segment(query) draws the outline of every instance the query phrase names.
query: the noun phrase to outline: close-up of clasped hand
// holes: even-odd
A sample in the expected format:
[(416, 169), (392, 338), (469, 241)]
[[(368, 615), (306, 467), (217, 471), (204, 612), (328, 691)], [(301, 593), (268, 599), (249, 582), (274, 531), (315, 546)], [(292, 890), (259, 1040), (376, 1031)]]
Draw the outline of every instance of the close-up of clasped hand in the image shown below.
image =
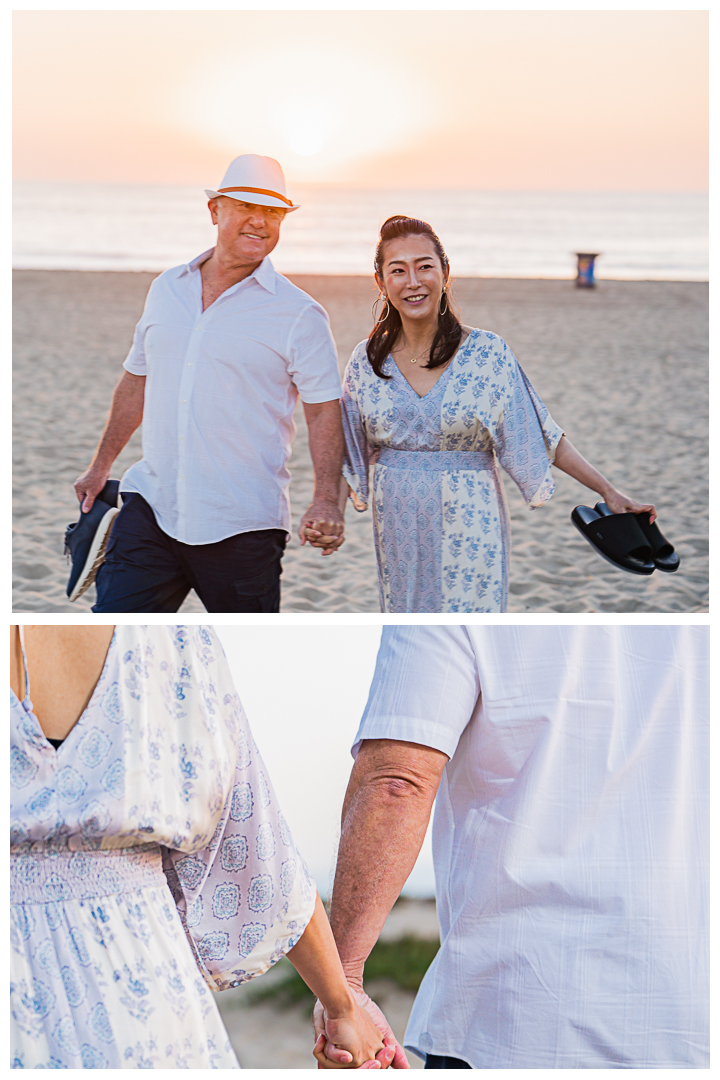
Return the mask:
[(230, 676), (222, 648), (211, 627), (58, 626), (11, 628), (11, 702), (12, 1060), (20, 1068), (240, 1067), (208, 988), (224, 991), (265, 972), (284, 954), (319, 1000), (315, 1054), (320, 1067), (384, 1068), (406, 1060), (380, 1010), (347, 982), (320, 897), (290, 834)]

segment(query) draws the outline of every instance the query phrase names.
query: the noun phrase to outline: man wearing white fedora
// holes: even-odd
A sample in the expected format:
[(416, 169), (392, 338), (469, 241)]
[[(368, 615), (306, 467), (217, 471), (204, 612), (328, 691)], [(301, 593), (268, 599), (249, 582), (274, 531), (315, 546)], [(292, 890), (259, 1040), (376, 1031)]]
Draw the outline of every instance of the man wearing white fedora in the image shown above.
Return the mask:
[[(93, 463), (74, 485), (85, 515), (105, 486), (115, 459), (142, 421), (143, 456), (120, 481), (123, 504), (118, 515), (101, 515), (112, 529), (97, 577), (96, 612), (175, 612), (193, 587), (209, 612), (279, 611), (281, 560), (290, 527), (287, 462), (294, 434), (293, 412), (299, 394), (303, 403), (315, 476), (315, 495), (299, 526), (302, 543), (309, 523), (323, 536), (312, 542), (327, 555), (342, 544), (342, 518), (338, 495), (343, 442), (339, 405), (340, 386), (335, 345), (324, 308), (273, 269), (269, 256), (277, 244), (283, 216), (299, 208), (288, 198), (281, 166), (268, 156), (244, 155), (233, 160), (217, 190), (207, 190), (212, 221), (218, 226), (217, 245), (187, 264), (165, 271), (152, 283)], [(102, 551), (102, 542), (93, 541), (92, 552)]]

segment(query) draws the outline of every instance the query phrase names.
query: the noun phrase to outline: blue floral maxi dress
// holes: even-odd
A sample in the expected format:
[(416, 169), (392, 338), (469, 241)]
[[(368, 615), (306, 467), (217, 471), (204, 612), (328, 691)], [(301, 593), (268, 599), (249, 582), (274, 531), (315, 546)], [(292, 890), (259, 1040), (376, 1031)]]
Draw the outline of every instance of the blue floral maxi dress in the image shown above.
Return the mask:
[(33, 712), (28, 690), (22, 703), (11, 691), (11, 1062), (15, 1068), (239, 1068), (210, 990), (232, 987), (265, 971), (297, 942), (314, 911), (315, 889), (280, 811), (213, 630), (205, 627), (117, 627), (97, 686), (84, 713), (57, 750), (46, 739)]
[(554, 422), (506, 343), (493, 333), (474, 328), (429, 393), (420, 397), (405, 379), (390, 356), (384, 369), (390, 380), (377, 378), (368, 362), (365, 341), (355, 348), (345, 372), (342, 402), (346, 455), (343, 471), (358, 511), (368, 507), (370, 466), (374, 463), (373, 518), (381, 610), (394, 613), (495, 612), (506, 611), (510, 544), (509, 518), (498, 463), (509, 473), (532, 508), (545, 504), (555, 490), (550, 468), (562, 431)]

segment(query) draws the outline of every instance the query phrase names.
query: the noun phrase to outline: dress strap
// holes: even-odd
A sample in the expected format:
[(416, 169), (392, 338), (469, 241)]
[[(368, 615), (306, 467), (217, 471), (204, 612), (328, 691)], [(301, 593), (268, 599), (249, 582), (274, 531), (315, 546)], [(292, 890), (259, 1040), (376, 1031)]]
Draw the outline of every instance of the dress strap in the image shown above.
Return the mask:
[(25, 684), (25, 691), (24, 700), (27, 701), (30, 697), (30, 687), (28, 669), (25, 644), (24, 627), (23, 625), (19, 625), (19, 633), (22, 656), (23, 660)]

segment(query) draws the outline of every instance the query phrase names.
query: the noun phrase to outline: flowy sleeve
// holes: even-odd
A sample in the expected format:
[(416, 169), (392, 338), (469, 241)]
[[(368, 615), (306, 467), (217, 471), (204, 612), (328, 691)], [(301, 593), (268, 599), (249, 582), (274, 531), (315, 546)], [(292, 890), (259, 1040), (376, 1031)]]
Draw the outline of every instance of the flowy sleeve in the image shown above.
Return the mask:
[(502, 339), (497, 338), (494, 359), (495, 371), (504, 376), (498, 385), (497, 393), (500, 409), (495, 434), (495, 449), (501, 465), (514, 480), (526, 502), (533, 508), (539, 507), (550, 499), (555, 487), (551, 469), (558, 443), (564, 432), (554, 421), (509, 347)]
[(265, 972), (298, 942), (314, 912), (316, 888), (303, 860), (295, 846), (236, 693), (224, 695), (225, 724), (234, 726), (236, 756), (233, 781), (212, 839), (206, 848), (190, 853), (165, 848), (164, 870), (199, 968), (212, 989), (221, 990), (236, 986)]
[(366, 511), (369, 503), (369, 474), (372, 457), (372, 449), (368, 441), (361, 408), (362, 374), (361, 364), (364, 353), (362, 342), (354, 351), (349, 361), (345, 372), (341, 402), (342, 419), (345, 442), (345, 451), (342, 472), (349, 486), (354, 507), (359, 512)]

